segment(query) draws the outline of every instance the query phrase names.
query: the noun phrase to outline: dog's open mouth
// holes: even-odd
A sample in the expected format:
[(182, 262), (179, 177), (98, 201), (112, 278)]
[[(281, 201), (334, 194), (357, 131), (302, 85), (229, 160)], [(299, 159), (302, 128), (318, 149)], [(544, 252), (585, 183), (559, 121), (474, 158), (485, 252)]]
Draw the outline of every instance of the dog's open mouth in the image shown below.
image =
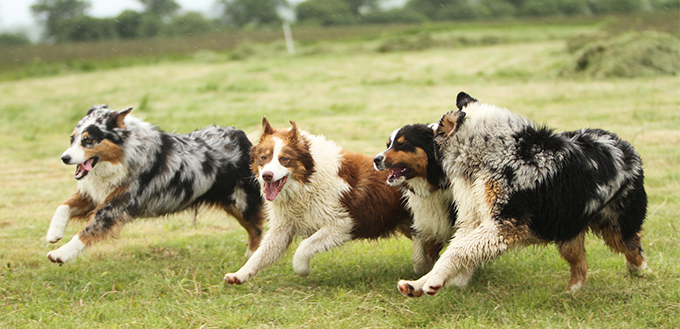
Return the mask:
[(396, 183), (403, 177), (407, 171), (407, 168), (403, 167), (395, 167), (391, 169), (389, 175), (387, 179), (387, 182), (391, 184)]
[(75, 175), (75, 180), (79, 180), (85, 177), (89, 172), (93, 170), (94, 166), (96, 165), (98, 161), (98, 157), (94, 157), (90, 158), (84, 162), (82, 163), (77, 164)]
[(269, 182), (265, 182), (264, 187), (265, 196), (267, 200), (271, 201), (275, 199), (278, 195), (284, 186), (287, 181), (288, 177), (289, 176), (284, 176), (284, 177), (276, 181)]

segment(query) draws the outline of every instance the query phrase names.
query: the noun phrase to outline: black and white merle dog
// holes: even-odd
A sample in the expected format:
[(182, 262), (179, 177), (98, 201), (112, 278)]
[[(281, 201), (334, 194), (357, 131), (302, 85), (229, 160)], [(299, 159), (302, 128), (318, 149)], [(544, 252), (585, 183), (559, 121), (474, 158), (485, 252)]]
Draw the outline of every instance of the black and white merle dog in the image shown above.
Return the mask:
[(118, 233), (124, 224), (141, 217), (156, 217), (205, 205), (218, 207), (235, 217), (248, 233), (249, 241), (246, 256), (250, 255), (258, 248), (262, 232), (263, 220), (262, 205), (259, 184), (250, 171), (249, 164), (249, 151), (251, 144), (243, 131), (230, 127), (212, 126), (183, 135), (167, 134), (151, 124), (129, 115), (132, 108), (121, 111), (111, 111), (104, 105), (92, 106), (76, 126), (72, 134), (70, 147), (63, 153), (61, 159), (65, 164), (76, 165), (77, 191), (66, 201), (58, 207), (52, 219), (46, 238), (48, 242), (55, 243), (63, 237), (66, 225), (70, 219), (81, 219), (89, 222), (71, 241), (46, 255), (52, 262), (63, 263), (75, 258), (85, 247)]
[(450, 185), (441, 165), (439, 150), (434, 141), (437, 125), (413, 124), (396, 129), (390, 136), (387, 143), (387, 149), (374, 157), (374, 167), (378, 170), (390, 170), (386, 184), (394, 186), (400, 186), (408, 207), (414, 217), (412, 229), (413, 251), (412, 258), (415, 274), (423, 275), (430, 271), (437, 260), (442, 249), (451, 238), (455, 231), (456, 209)]
[(616, 135), (600, 129), (585, 129), (557, 133), (548, 128), (537, 126), (532, 122), (505, 109), (482, 103), (464, 93), (459, 93), (457, 100), (458, 111), (449, 112), (441, 118), (435, 139), (442, 154), (441, 163), (452, 185), (453, 195), (458, 208), (457, 231), (446, 250), (430, 272), (416, 281), (400, 281), (397, 286), (403, 295), (415, 297), (425, 294), (435, 295), (442, 286), (461, 283), (461, 276), (470, 275), (481, 264), (516, 246), (553, 242), (570, 265), (571, 276), (567, 289), (574, 292), (583, 286), (587, 273), (584, 240), (586, 232), (590, 230), (601, 237), (612, 251), (624, 253), (628, 271), (637, 272), (646, 268), (646, 261), (642, 254), (640, 231), (646, 214), (647, 199), (643, 184), (643, 171), (640, 157), (630, 144), (622, 140)]

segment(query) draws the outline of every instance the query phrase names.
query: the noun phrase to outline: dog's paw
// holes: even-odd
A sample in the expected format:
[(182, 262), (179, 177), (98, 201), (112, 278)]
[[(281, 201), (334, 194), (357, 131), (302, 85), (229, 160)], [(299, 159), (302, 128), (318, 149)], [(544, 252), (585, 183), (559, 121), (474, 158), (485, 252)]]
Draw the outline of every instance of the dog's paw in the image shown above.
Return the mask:
[(46, 241), (49, 243), (55, 243), (59, 241), (63, 238), (63, 233), (60, 234), (52, 231), (53, 230), (49, 230), (46, 236)]
[(50, 252), (46, 255), (51, 262), (60, 264), (65, 263), (71, 260), (76, 256), (74, 255), (70, 255), (69, 253), (62, 251), (63, 247), (58, 249)]
[(225, 282), (229, 284), (235, 284), (240, 285), (246, 282), (247, 280), (247, 276), (241, 276), (237, 273), (227, 273), (224, 278)]
[(414, 288), (418, 286), (416, 281), (410, 281), (400, 280), (398, 283), (398, 288), (401, 294), (407, 297), (418, 297), (422, 296), (423, 292), (423, 290), (419, 288)]
[(422, 289), (427, 294), (431, 296), (433, 296), (437, 294), (441, 288), (445, 286), (446, 284), (446, 279), (437, 277), (438, 276), (431, 276), (424, 285)]
[(303, 277), (307, 277), (311, 272), (311, 268), (308, 262), (295, 262), (294, 260), (293, 264), (293, 268), (296, 274)]

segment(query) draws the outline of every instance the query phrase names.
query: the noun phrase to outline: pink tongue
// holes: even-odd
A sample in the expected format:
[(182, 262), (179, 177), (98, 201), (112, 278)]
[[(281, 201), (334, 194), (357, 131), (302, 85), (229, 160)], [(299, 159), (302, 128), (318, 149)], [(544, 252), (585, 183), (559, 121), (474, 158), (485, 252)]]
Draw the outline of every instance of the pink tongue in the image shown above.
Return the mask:
[(266, 182), (264, 186), (264, 190), (265, 194), (267, 200), (271, 201), (274, 200), (279, 193), (278, 187), (278, 183), (280, 183), (280, 181), (275, 181), (277, 182)]
[(92, 157), (91, 159), (89, 159), (85, 162), (82, 164), (82, 168), (87, 171), (89, 172), (90, 171), (93, 169), (92, 164), (94, 161)]

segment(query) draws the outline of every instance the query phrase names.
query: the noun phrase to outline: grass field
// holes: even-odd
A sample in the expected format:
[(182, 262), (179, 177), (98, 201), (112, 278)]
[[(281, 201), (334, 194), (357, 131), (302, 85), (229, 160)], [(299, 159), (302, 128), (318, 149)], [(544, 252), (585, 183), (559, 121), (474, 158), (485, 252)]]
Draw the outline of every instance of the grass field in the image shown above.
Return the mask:
[[(432, 40), (482, 40), (491, 34), (497, 41), (427, 48), (420, 51), (376, 51), (389, 37), (357, 41), (315, 42), (299, 46), (298, 55), (288, 57), (278, 44), (252, 44), (247, 59), (232, 62), (224, 53), (202, 52), (186, 60), (0, 82), (0, 197), (0, 328), (152, 327), (175, 328), (359, 328), (547, 327), (552, 328), (674, 328), (680, 323), (680, 79), (676, 76), (628, 79), (595, 79), (562, 74), (574, 59), (566, 50), (566, 39), (601, 32), (598, 24), (498, 26), (430, 31)], [(74, 191), (73, 168), (62, 165), (59, 160), (73, 127), (91, 105), (105, 103), (115, 109), (135, 106), (133, 113), (168, 131), (187, 132), (209, 124), (232, 125), (245, 130), (255, 141), (263, 114), (277, 127), (286, 127), (290, 119), (312, 133), (323, 134), (348, 149), (372, 155), (382, 150), (390, 131), (407, 123), (434, 121), (455, 106), (455, 96), (461, 89), (483, 101), (497, 104), (559, 129), (597, 127), (611, 130), (632, 143), (643, 157), (650, 202), (643, 241), (650, 269), (637, 278), (626, 273), (623, 256), (610, 253), (601, 240), (589, 235), (586, 244), (590, 269), (585, 288), (574, 294), (564, 292), (570, 269), (554, 247), (522, 249), (505, 255), (478, 269), (469, 288), (447, 288), (435, 297), (404, 299), (395, 288), (399, 279), (415, 279), (410, 262), (411, 243), (406, 239), (354, 242), (314, 258), (310, 277), (296, 277), (291, 266), (292, 253), (242, 286), (224, 286), (223, 274), (237, 270), (243, 263), (247, 237), (235, 220), (208, 210), (202, 211), (195, 227), (188, 213), (129, 224), (118, 239), (93, 246), (74, 262), (60, 266), (48, 262), (45, 253), (57, 247), (43, 241), (54, 209)], [(75, 222), (67, 230), (66, 241), (81, 228)]]

